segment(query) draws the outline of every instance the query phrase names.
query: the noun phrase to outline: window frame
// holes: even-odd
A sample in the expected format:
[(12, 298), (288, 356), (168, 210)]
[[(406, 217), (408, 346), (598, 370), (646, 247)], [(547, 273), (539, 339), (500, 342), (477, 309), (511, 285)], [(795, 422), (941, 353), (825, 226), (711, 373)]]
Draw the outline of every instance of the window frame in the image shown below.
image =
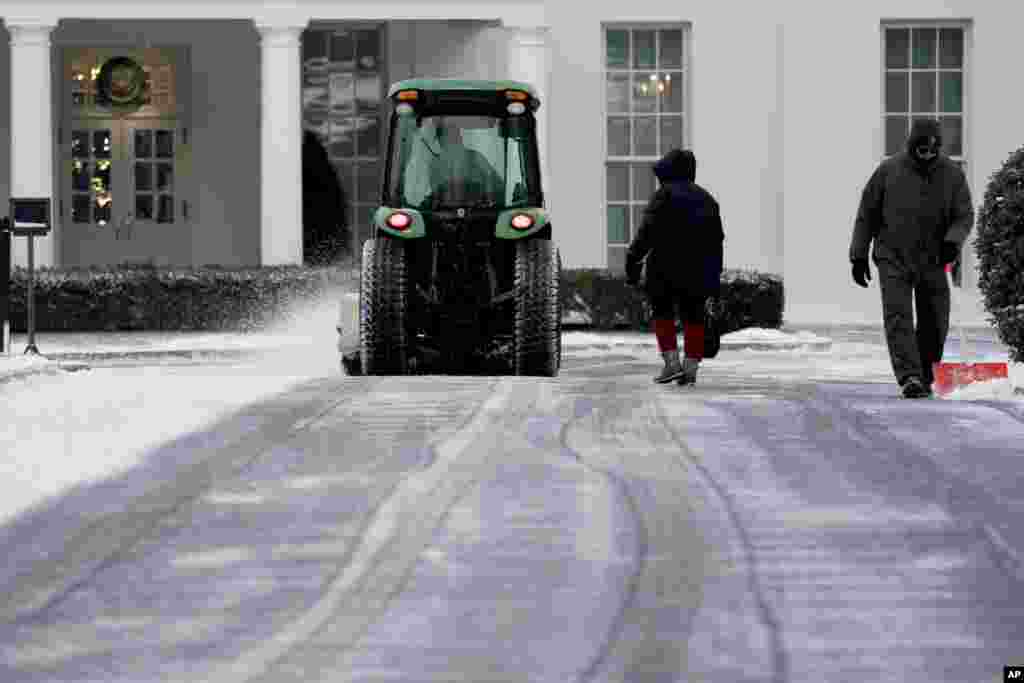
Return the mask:
[[(628, 54), (630, 58), (628, 68), (613, 71), (630, 75), (628, 119), (632, 122), (639, 116), (632, 111), (633, 97), (632, 75), (638, 72), (660, 71), (656, 65), (653, 69), (635, 69), (632, 62), (633, 50), (632, 32), (639, 30), (680, 30), (682, 34), (682, 46), (681, 63), (679, 69), (667, 69), (663, 71), (680, 71), (682, 76), (682, 147), (690, 147), (692, 138), (692, 112), (690, 107), (692, 88), (692, 23), (685, 21), (671, 22), (602, 22), (600, 27), (601, 37), (600, 50), (601, 108), (602, 172), (600, 178), (601, 239), (603, 244), (606, 267), (611, 267), (611, 250), (626, 251), (636, 229), (631, 220), (625, 243), (610, 243), (608, 236), (608, 168), (610, 163), (626, 164), (628, 169), (632, 164), (649, 164), (662, 156), (660, 152), (654, 157), (630, 155), (610, 157), (609, 152), (608, 124), (609, 116), (607, 92), (608, 75), (612, 72), (607, 65), (608, 35), (610, 31), (629, 31), (631, 36)], [(625, 202), (629, 216), (634, 215), (635, 206), (647, 203), (630, 199)], [(633, 176), (630, 172), (628, 184), (631, 197), (634, 184)], [(654, 113), (655, 118), (660, 120), (661, 116)], [(629, 130), (632, 142), (632, 124)]]
[[(322, 21), (313, 20), (303, 31), (303, 40), (310, 33), (334, 34), (340, 31), (355, 33), (361, 31), (376, 31), (379, 41), (378, 70), (380, 81), (378, 92), (380, 106), (377, 115), (378, 137), (378, 153), (374, 158), (360, 153), (347, 156), (333, 154), (329, 137), (322, 140), (329, 159), (339, 177), (347, 202), (347, 220), (350, 233), (350, 250), (354, 258), (358, 259), (363, 240), (374, 235), (373, 216), (376, 209), (380, 204), (381, 186), (386, 159), (390, 106), (387, 96), (390, 81), (389, 22), (373, 20)], [(374, 185), (374, 200), (370, 202), (359, 200), (364, 179), (360, 177), (359, 168), (370, 163), (377, 165), (377, 176)], [(305, 46), (300, 49), (300, 90), (304, 89), (305, 65)], [(359, 153), (358, 132), (353, 130), (353, 143)], [(330, 40), (328, 36), (328, 70), (332, 62)], [(303, 129), (307, 130), (304, 104), (301, 111)], [(358, 79), (358, 65), (353, 64), (353, 79)], [(353, 82), (353, 106), (356, 107), (356, 86)], [(331, 121), (330, 106), (328, 102), (327, 121)], [(353, 122), (359, 117), (357, 110), (351, 116)], [(353, 50), (357, 51), (358, 47), (353, 36)]]
[[(972, 126), (973, 117), (972, 104), (973, 78), (971, 72), (971, 57), (973, 50), (973, 22), (969, 19), (918, 19), (914, 20), (885, 20), (880, 23), (879, 38), (880, 60), (879, 82), (880, 96), (880, 132), (876, 157), (880, 162), (890, 157), (886, 152), (886, 118), (889, 113), (887, 109), (886, 75), (890, 71), (886, 63), (886, 32), (890, 29), (931, 29), (937, 31), (951, 28), (960, 29), (963, 33), (963, 47), (962, 64), (959, 70), (962, 75), (961, 132), (961, 153), (952, 158), (963, 168), (973, 202), (976, 195), (973, 179), (974, 171), (974, 161), (971, 154)], [(970, 246), (973, 239), (969, 238), (963, 250), (963, 289), (977, 291), (976, 257)], [(944, 70), (938, 62), (933, 69), (915, 69), (911, 63), (906, 69), (895, 69), (892, 71), (904, 71), (909, 74), (919, 71), (940, 72)], [(913, 111), (912, 91), (912, 78), (908, 78), (910, 87), (908, 109), (910, 120), (926, 113)], [(936, 112), (930, 114), (941, 117), (941, 89), (936, 89)], [(942, 57), (937, 48), (936, 60)]]

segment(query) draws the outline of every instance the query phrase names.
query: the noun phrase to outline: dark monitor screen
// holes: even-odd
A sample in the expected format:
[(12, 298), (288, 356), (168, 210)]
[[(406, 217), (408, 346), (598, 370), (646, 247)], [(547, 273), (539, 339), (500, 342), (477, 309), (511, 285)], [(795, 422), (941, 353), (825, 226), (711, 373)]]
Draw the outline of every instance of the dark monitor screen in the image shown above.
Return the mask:
[(50, 225), (50, 201), (44, 198), (21, 199), (11, 198), (11, 216), (15, 227), (22, 225)]

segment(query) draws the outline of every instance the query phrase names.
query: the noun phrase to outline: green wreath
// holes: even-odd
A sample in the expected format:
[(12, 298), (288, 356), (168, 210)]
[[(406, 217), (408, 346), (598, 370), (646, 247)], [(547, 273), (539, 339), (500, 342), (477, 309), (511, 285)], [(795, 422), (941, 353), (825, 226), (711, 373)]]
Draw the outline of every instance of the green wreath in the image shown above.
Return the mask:
[(119, 108), (138, 108), (144, 103), (148, 87), (146, 74), (139, 62), (127, 57), (114, 57), (105, 62), (99, 72), (97, 81), (98, 101), (104, 105)]

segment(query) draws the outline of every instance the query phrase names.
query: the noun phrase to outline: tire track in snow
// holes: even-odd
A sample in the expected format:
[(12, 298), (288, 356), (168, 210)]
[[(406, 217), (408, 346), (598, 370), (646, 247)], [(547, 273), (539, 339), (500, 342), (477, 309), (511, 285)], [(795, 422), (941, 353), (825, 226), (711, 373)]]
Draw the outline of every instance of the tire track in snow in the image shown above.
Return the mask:
[(665, 397), (659, 395), (656, 399), (659, 419), (681, 452), (681, 457), (695, 469), (706, 488), (713, 492), (728, 517), (730, 527), (740, 541), (748, 588), (755, 601), (760, 622), (771, 643), (772, 681), (776, 683), (787, 683), (790, 679), (790, 664), (784, 638), (781, 620), (766, 597), (760, 576), (756, 551), (749, 532), (739, 515), (737, 506), (723, 484), (719, 482), (693, 451), (671, 423), (665, 409)]
[[(864, 660), (849, 656), (854, 643), (866, 641), (878, 668), (869, 677), (900, 669), (902, 677), (929, 667), (943, 680), (963, 680), (963, 669), (951, 675), (944, 667), (970, 668), (965, 659), (986, 649), (984, 644), (1005, 648), (1006, 632), (995, 626), (1002, 608), (1013, 619), (1013, 606), (992, 606), (983, 585), (956, 568), (980, 562), (982, 567), (992, 566), (987, 582), (1015, 582), (1004, 566), (1013, 551), (998, 532), (957, 500), (977, 496), (978, 486), (944, 471), (932, 454), (888, 433), (885, 420), (869, 417), (869, 409), (857, 410), (856, 399), (866, 399), (880, 411), (895, 407), (915, 416), (915, 409), (943, 410), (933, 403), (881, 399), (876, 396), (833, 394), (812, 383), (780, 391), (781, 410), (760, 415), (727, 402), (724, 406), (762, 449), (772, 456), (772, 469), (785, 487), (788, 475), (794, 478), (798, 487), (756, 514), (782, 518), (782, 530), (768, 521), (754, 523), (754, 534), (762, 537), (762, 579), (769, 585), (785, 586), (795, 601), (786, 619), (805, 637), (794, 639), (793, 666), (800, 665), (799, 678), (822, 675), (838, 666), (863, 667)], [(823, 605), (832, 605), (841, 613), (863, 614), (865, 619), (887, 619), (904, 632), (915, 634), (911, 648), (872, 642), (874, 632), (856, 628), (834, 640), (817, 635), (838, 621)], [(959, 615), (964, 597), (977, 602), (977, 622), (965, 616), (936, 621), (936, 609)], [(877, 504), (880, 496), (896, 498), (893, 506)], [(963, 547), (973, 548), (974, 538), (983, 547), (982, 556)], [(843, 494), (828, 494), (829, 486), (847, 489)], [(938, 547), (922, 556), (914, 547)], [(963, 595), (948, 593), (964, 581)], [(966, 631), (965, 624), (977, 624), (981, 632)], [(896, 598), (893, 611), (882, 608)], [(827, 470), (817, 463), (825, 455)], [(935, 655), (941, 652), (947, 656), (941, 663)], [(887, 416), (895, 424), (901, 418)]]
[[(946, 470), (920, 446), (891, 432), (882, 421), (873, 418), (865, 412), (839, 404), (838, 399), (826, 397), (823, 392), (812, 390), (813, 394), (807, 397), (806, 404), (818, 421), (840, 422), (837, 430), (848, 442), (870, 451), (870, 443), (883, 439), (882, 433), (892, 439), (898, 439), (903, 447), (903, 461), (912, 461), (916, 474), (926, 476), (928, 492), (940, 506), (949, 511), (952, 516), (969, 522), (982, 537), (991, 550), (1000, 569), (1011, 579), (1024, 583), (1024, 554), (1007, 542), (999, 531), (986, 518), (985, 512), (978, 513), (956, 503), (963, 499), (984, 501), (989, 508), (998, 498), (981, 486)], [(985, 402), (979, 405), (1011, 418), (1024, 426), (1024, 420), (1009, 409)], [(836, 419), (841, 413), (848, 416), (847, 420)]]
[[(221, 420), (213, 428), (219, 431), (225, 429), (233, 433), (224, 441), (202, 439), (198, 448), (210, 448), (210, 454), (181, 468), (173, 477), (125, 502), (120, 510), (103, 514), (71, 532), (59, 553), (41, 558), (12, 578), (13, 588), (0, 596), (0, 622), (18, 626), (40, 624), (69, 596), (88, 585), (101, 573), (125, 560), (140, 544), (159, 533), (165, 520), (181, 515), (186, 509), (203, 499), (215, 486), (240, 478), (283, 445), (313, 428), (318, 421), (347, 405), (350, 411), (365, 410), (386, 417), (388, 410), (402, 412), (402, 407), (375, 397), (372, 389), (382, 383), (362, 378), (340, 382), (316, 380), (237, 412), (228, 418), (227, 428)], [(472, 411), (456, 424), (452, 439), (472, 420), (476, 412)], [(264, 417), (265, 423), (254, 429), (245, 425), (254, 412)], [(386, 425), (386, 431), (393, 433), (407, 427), (408, 419)], [(339, 398), (332, 390), (339, 386), (350, 391)], [(240, 415), (244, 418), (240, 429), (233, 426)], [(281, 400), (295, 404), (281, 408)], [(157, 449), (176, 446), (177, 441)]]
[[(563, 451), (583, 466), (608, 480), (626, 503), (634, 529), (635, 562), (604, 638), (581, 674), (580, 681), (684, 680), (688, 663), (687, 643), (693, 633), (693, 622), (702, 601), (706, 576), (713, 553), (695, 519), (694, 492), (698, 487), (691, 473), (664, 447), (674, 443), (655, 416), (648, 388), (630, 391), (636, 396), (622, 396), (622, 383), (604, 378), (579, 378), (588, 390), (572, 402), (573, 414), (562, 426), (559, 438)], [(572, 400), (577, 392), (575, 386), (559, 398)]]
[[(379, 503), (361, 526), (358, 543), (351, 548), (337, 574), (327, 582), (318, 601), (267, 641), (243, 653), (241, 657), (200, 679), (214, 683), (242, 683), (262, 678), (275, 681), (274, 669), (285, 664), (291, 653), (329, 628), (333, 652), (340, 652), (352, 647), (382, 613), (408, 581), (422, 553), (454, 504), (477, 482), (486, 464), (498, 450), (495, 446), (502, 436), (491, 428), (500, 422), (515, 394), (530, 390), (529, 386), (500, 380), (491, 384), (491, 393), (454, 432), (433, 441), (429, 447), (434, 456), (428, 466), (403, 478), (388, 497)], [(485, 439), (496, 441), (488, 448), (469, 448)]]
[(572, 399), (574, 409), (571, 417), (562, 423), (557, 439), (564, 455), (576, 461), (583, 467), (606, 479), (612, 488), (625, 503), (630, 512), (636, 543), (634, 550), (634, 567), (629, 579), (626, 594), (620, 603), (606, 636), (590, 660), (583, 668), (577, 680), (581, 683), (587, 683), (595, 678), (607, 662), (613, 649), (623, 632), (626, 613), (635, 602), (643, 575), (647, 566), (650, 549), (649, 533), (640, 508), (627, 480), (611, 469), (595, 466), (569, 444), (570, 433), (577, 422), (591, 415), (594, 405), (584, 405), (581, 411), (578, 399)]

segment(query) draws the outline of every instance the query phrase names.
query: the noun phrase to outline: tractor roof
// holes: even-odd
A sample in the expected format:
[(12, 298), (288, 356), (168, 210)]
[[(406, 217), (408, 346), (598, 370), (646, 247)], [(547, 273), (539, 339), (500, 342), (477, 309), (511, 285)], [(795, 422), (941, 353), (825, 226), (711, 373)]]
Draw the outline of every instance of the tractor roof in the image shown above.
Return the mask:
[(439, 79), (407, 79), (392, 84), (388, 93), (388, 98), (393, 97), (399, 90), (449, 91), (458, 90), (499, 92), (505, 90), (522, 90), (527, 92), (531, 99), (538, 100), (537, 93), (531, 85), (525, 82), (512, 80), (478, 80), (437, 78)]

